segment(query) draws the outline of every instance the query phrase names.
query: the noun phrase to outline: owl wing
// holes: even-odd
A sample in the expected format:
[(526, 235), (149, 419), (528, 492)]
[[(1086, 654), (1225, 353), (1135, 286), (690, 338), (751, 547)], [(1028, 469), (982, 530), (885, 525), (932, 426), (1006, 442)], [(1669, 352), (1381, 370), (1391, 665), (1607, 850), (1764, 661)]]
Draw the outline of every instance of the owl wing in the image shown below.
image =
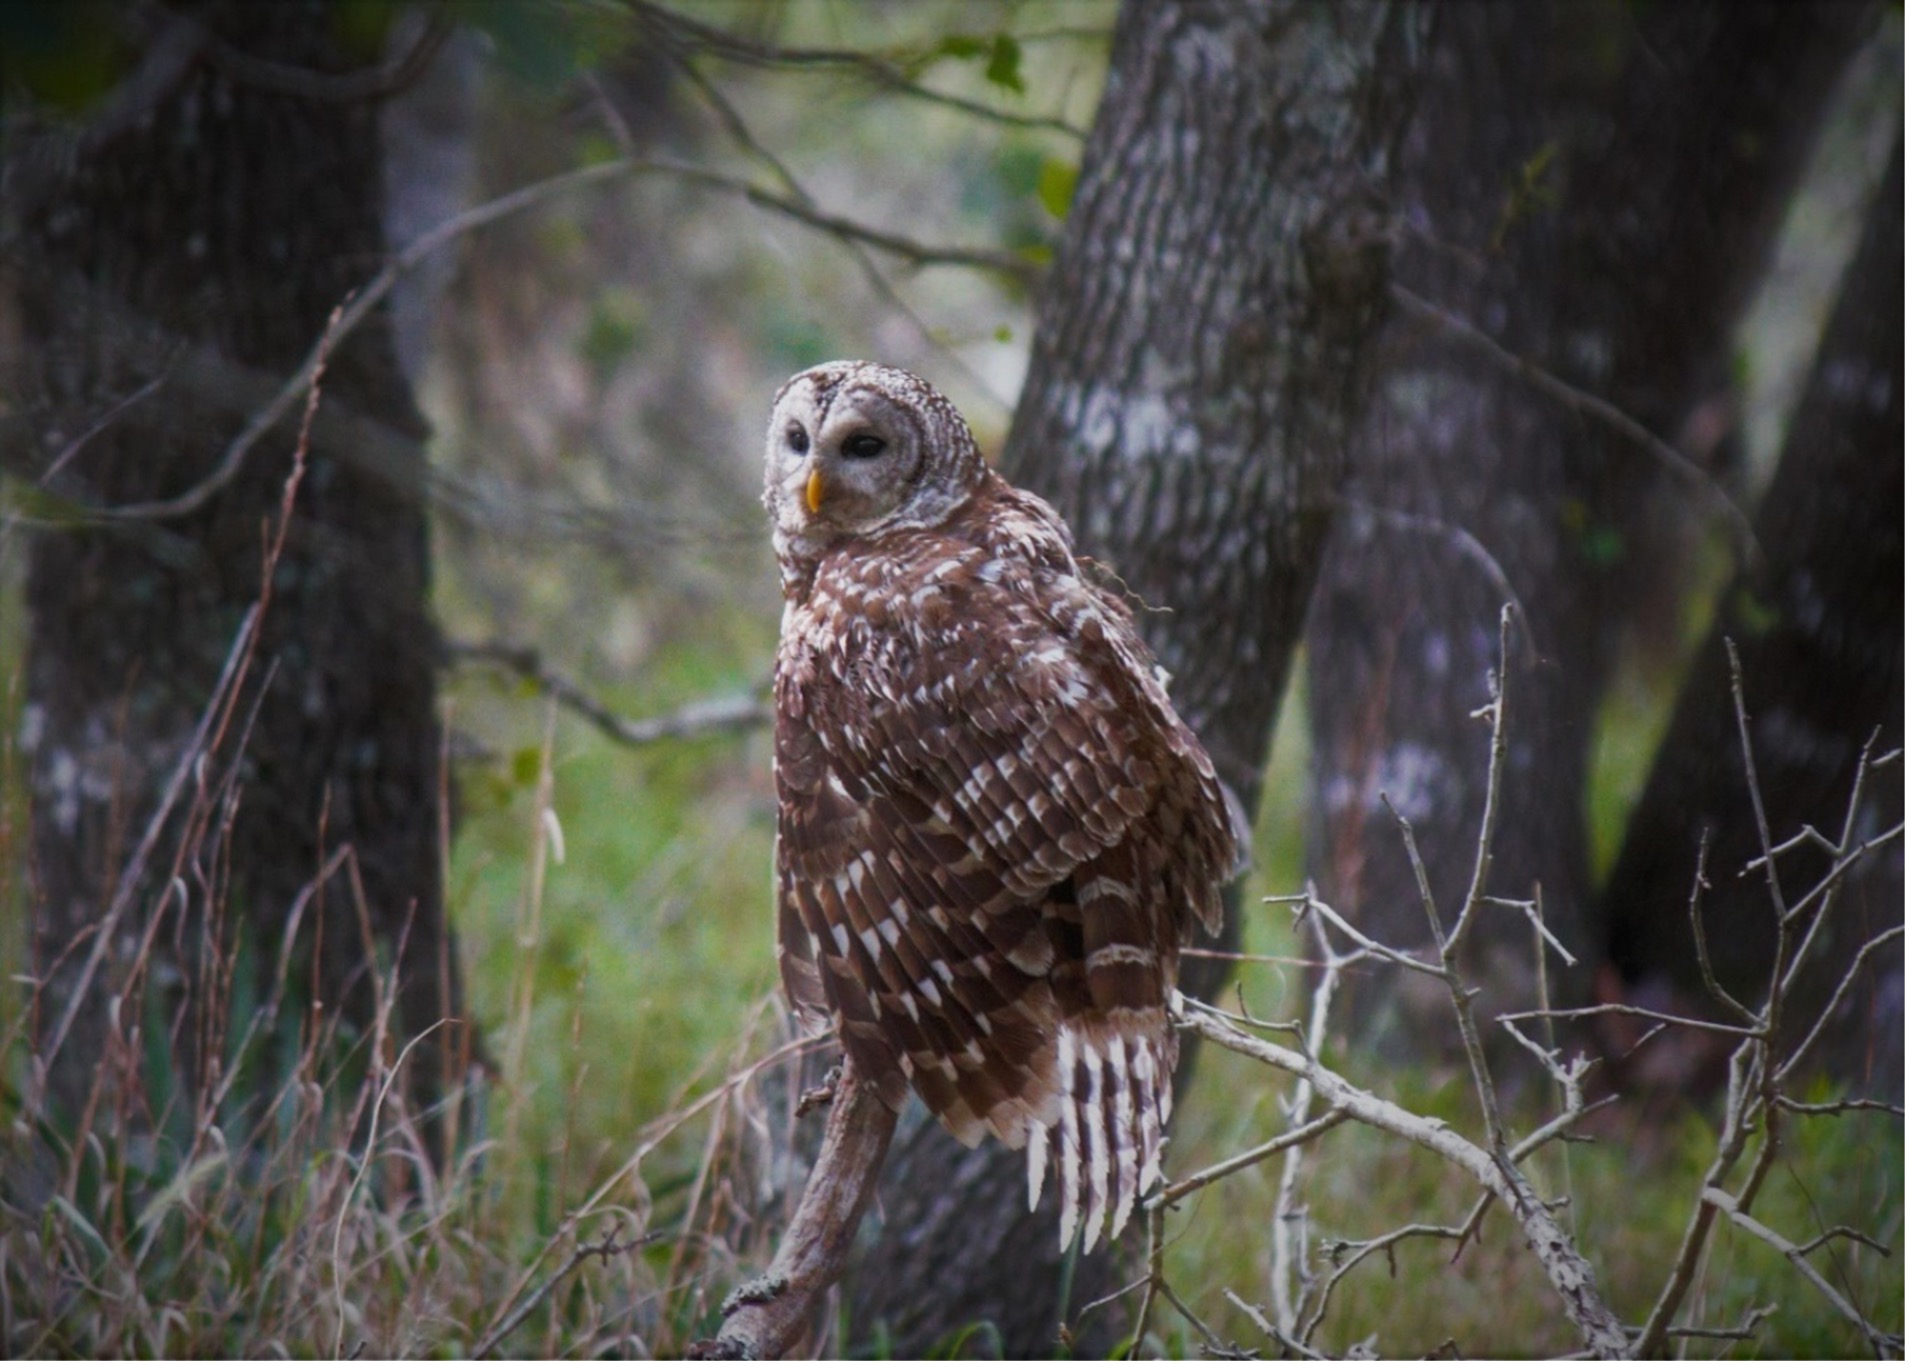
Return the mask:
[(957, 1136), (972, 1143), (986, 1127), (1015, 1147), (1057, 1118), (1053, 1031), (1062, 1015), (1147, 995), (1156, 1005), (1191, 913), (1216, 924), (1219, 886), (1232, 862), (1231, 832), (1209, 761), (1171, 709), (1123, 607), (1078, 577), (1067, 554), (926, 538), (909, 559), (838, 562), (820, 574), (810, 627), (785, 640), (777, 677), (778, 878), (782, 967), (792, 1001), (836, 1014), (845, 1045), (890, 1104), (900, 1106), (908, 1080)]

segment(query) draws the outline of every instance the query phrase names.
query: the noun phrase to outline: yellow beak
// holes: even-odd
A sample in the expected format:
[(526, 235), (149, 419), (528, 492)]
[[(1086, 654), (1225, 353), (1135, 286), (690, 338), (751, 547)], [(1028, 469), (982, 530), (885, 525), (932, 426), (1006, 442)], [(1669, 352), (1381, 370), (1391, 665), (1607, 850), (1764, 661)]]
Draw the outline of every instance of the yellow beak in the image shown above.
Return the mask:
[(819, 470), (812, 470), (807, 481), (805, 491), (805, 500), (808, 510), (812, 515), (818, 512), (823, 499), (824, 491), (823, 479)]

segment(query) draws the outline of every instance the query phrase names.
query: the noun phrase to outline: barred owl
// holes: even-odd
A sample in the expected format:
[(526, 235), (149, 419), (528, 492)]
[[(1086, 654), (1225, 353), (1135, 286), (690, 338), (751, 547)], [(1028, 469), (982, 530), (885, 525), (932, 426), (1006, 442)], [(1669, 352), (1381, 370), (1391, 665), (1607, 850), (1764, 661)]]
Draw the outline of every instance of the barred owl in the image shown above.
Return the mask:
[(1140, 1194), (1158, 1179), (1178, 1041), (1166, 1014), (1181, 948), (1196, 922), (1216, 931), (1238, 840), (1209, 757), (1175, 712), (1125, 603), (1084, 573), (1057, 513), (991, 472), (953, 404), (917, 376), (868, 362), (831, 362), (795, 376), (776, 395), (768, 437), (765, 493), (785, 602), (775, 673), (778, 956), (785, 991), (800, 1014), (833, 1021), (856, 1069), (895, 1111), (911, 1087), (955, 1137), (971, 1147), (986, 1132), (1028, 1153), (1030, 1208), (1038, 1201), (1051, 1150), (1061, 1194), (1061, 1243), (1118, 1236)]

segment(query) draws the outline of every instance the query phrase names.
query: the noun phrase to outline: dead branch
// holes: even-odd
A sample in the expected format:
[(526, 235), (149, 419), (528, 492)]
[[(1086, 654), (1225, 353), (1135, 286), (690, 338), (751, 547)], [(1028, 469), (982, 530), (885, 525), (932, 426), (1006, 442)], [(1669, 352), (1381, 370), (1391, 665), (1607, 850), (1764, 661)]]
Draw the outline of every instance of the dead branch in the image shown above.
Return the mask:
[[(1719, 1208), (1731, 1222), (1775, 1249), (1849, 1321), (1861, 1331), (1880, 1359), (1901, 1358), (1905, 1340), (1899, 1335), (1880, 1331), (1807, 1260), (1808, 1247), (1800, 1246), (1753, 1218), (1728, 1193), (1713, 1187), (1705, 1190), (1702, 1196), (1705, 1202)], [(1872, 1246), (1877, 1245), (1870, 1239), (1858, 1236), (1857, 1240)]]
[(724, 1306), (724, 1323), (716, 1338), (693, 1343), (688, 1358), (704, 1360), (748, 1360), (780, 1358), (789, 1352), (805, 1333), (824, 1294), (840, 1276), (856, 1230), (875, 1187), (894, 1130), (896, 1115), (862, 1081), (845, 1055), (836, 1087), (823, 1144), (796, 1212), (767, 1271), (737, 1289)]
[[(1778, 1249), (1882, 1354), (1901, 1355), (1901, 1337), (1876, 1328), (1804, 1260), (1807, 1252), (1751, 1217), (1750, 1208), (1779, 1152), (1783, 1115), (1812, 1110), (1788, 1099), (1781, 1087), (1874, 954), (1903, 936), (1901, 924), (1874, 936), (1854, 954), (1825, 1007), (1786, 1060), (1778, 1057), (1784, 1012), (1800, 961), (1832, 906), (1843, 876), (1875, 845), (1901, 837), (1901, 826), (1865, 842), (1856, 838), (1857, 809), (1872, 760), (1867, 742), (1857, 761), (1841, 842), (1828, 848), (1832, 868), (1804, 900), (1822, 902), (1815, 918), (1798, 933), (1801, 904), (1786, 900), (1778, 870), (1779, 849), (1798, 846), (1793, 838), (1778, 846), (1769, 828), (1757, 775), (1750, 720), (1735, 644), (1726, 640), (1737, 729), (1761, 854), (1744, 873), (1761, 872), (1769, 890), (1777, 937), (1766, 998), (1755, 1011), (1717, 990), (1712, 993), (1746, 1019), (1746, 1035), (1732, 1055), (1716, 1152), (1700, 1186), (1672, 1270), (1634, 1345), (1637, 1356), (1660, 1355), (1673, 1332), (1672, 1321), (1688, 1294), (1719, 1214)], [(1725, 1185), (1754, 1141), (1756, 1145), (1749, 1172), (1734, 1194)], [(1693, 923), (1702, 925), (1697, 898), (1704, 884), (1702, 861), (1708, 845), (1700, 851), (1697, 885), (1691, 900)]]
[(1183, 1025), (1203, 1038), (1308, 1081), (1328, 1106), (1372, 1127), (1423, 1146), (1464, 1171), (1507, 1208), (1519, 1224), (1592, 1356), (1602, 1359), (1622, 1358), (1630, 1342), (1620, 1322), (1598, 1293), (1591, 1266), (1524, 1177), (1506, 1157), (1489, 1152), (1437, 1120), (1417, 1115), (1352, 1084), (1338, 1073), (1292, 1049), (1248, 1035), (1205, 1006), (1189, 1001), (1183, 1016)]

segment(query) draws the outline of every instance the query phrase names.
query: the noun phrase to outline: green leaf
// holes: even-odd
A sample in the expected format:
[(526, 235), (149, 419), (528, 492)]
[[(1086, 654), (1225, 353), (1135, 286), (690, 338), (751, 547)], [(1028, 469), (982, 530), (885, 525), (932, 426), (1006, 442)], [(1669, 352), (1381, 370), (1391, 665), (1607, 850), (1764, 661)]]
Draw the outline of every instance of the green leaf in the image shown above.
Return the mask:
[(961, 60), (971, 60), (982, 56), (989, 51), (988, 41), (974, 35), (952, 34), (942, 39), (937, 48), (938, 53)]
[(1012, 36), (1004, 32), (994, 36), (985, 76), (990, 83), (1007, 89), (1016, 94), (1024, 94), (1026, 89), (1021, 73), (1022, 47)]
[(1065, 219), (1077, 186), (1079, 175), (1078, 165), (1058, 158), (1048, 158), (1041, 164), (1037, 186), (1037, 195), (1044, 208), (1057, 220)]

